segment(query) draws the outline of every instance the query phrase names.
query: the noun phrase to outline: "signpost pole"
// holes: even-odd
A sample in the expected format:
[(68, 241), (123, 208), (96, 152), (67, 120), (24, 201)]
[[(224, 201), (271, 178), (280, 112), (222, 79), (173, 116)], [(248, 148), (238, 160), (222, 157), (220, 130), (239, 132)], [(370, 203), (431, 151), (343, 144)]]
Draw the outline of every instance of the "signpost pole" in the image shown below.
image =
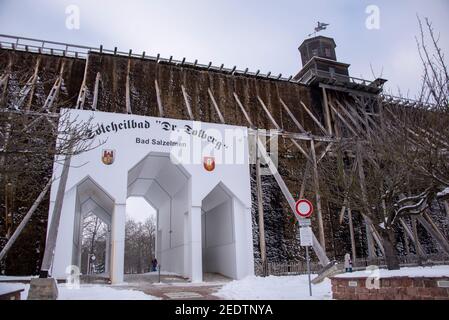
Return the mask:
[(311, 297), (312, 295), (311, 276), (310, 267), (309, 247), (310, 246), (306, 246), (306, 257), (307, 269), (308, 275), (309, 293)]
[(313, 207), (310, 201), (305, 199), (301, 199), (296, 202), (295, 210), (296, 208), (296, 214), (302, 218), (298, 220), (300, 227), (300, 245), (305, 247), (306, 253), (306, 261), (308, 277), (309, 295), (312, 296), (311, 273), (310, 269), (310, 265), (309, 246), (313, 246), (313, 233), (311, 227), (311, 220), (307, 218), (309, 218), (313, 211)]

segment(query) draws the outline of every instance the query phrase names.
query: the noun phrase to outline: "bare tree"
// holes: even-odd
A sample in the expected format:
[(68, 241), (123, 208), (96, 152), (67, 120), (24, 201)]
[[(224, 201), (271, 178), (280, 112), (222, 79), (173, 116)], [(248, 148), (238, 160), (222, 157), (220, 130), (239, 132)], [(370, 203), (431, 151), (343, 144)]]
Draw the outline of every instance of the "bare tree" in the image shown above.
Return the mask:
[(335, 144), (333, 152), (335, 156), (324, 159), (320, 164), (322, 184), (327, 198), (337, 205), (349, 207), (364, 216), (372, 228), (374, 236), (379, 235), (384, 255), (389, 269), (399, 269), (399, 261), (396, 249), (395, 227), (401, 219), (411, 216), (422, 216), (428, 210), (438, 191), (449, 185), (449, 134), (448, 92), (449, 80), (443, 52), (438, 45), (438, 40), (430, 22), (426, 19), (427, 33), (431, 41), (431, 47), (426, 45), (426, 33), (420, 19), (421, 35), (418, 45), (424, 72), (419, 102), (399, 104), (379, 101), (379, 109), (383, 110), (377, 120), (361, 121), (360, 127), (364, 130), (363, 136), (344, 139)]

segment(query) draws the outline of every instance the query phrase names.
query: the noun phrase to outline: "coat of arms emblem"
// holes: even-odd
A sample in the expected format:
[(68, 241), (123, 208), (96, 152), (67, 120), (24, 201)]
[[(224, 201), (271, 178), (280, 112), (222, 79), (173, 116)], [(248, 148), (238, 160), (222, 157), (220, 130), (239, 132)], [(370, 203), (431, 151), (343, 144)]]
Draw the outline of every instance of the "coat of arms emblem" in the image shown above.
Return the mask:
[(203, 159), (203, 165), (205, 169), (205, 170), (209, 171), (213, 171), (215, 168), (215, 161), (214, 157), (210, 156), (205, 156)]
[(102, 158), (101, 156), (102, 161), (105, 165), (109, 165), (113, 163), (114, 162), (115, 150), (109, 149), (103, 149), (102, 154)]

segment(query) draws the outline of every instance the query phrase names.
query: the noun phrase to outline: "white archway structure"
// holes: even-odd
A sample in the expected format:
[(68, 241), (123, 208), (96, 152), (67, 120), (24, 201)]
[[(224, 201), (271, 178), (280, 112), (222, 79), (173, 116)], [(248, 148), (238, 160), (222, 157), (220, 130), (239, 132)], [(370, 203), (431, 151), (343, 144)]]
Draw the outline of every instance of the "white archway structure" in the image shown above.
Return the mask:
[[(130, 196), (141, 196), (157, 210), (157, 256), (163, 270), (175, 272), (189, 278), (193, 282), (202, 281), (203, 271), (218, 272), (235, 279), (254, 274), (251, 208), (251, 198), (247, 133), (246, 128), (224, 125), (81, 110), (66, 110), (67, 114), (74, 122), (90, 121), (98, 128), (92, 138), (94, 143), (103, 143), (98, 148), (73, 156), (65, 190), (51, 276), (65, 279), (67, 269), (74, 265), (79, 265), (80, 228), (79, 223), (83, 214), (89, 212), (97, 213), (111, 228), (111, 238), (108, 256), (110, 276), (113, 283), (123, 282), (126, 200)], [(172, 162), (171, 156), (174, 146), (178, 146), (177, 152), (181, 151), (192, 152), (191, 145), (200, 145), (199, 162), (185, 161), (180, 164)], [(219, 152), (233, 151), (236, 159), (240, 156), (241, 160), (229, 163), (217, 162), (212, 170), (200, 160), (205, 155), (219, 158)], [(51, 189), (49, 215), (50, 223), (60, 179), (55, 179)], [(173, 128), (187, 132), (191, 141), (181, 144), (172, 136)], [(233, 140), (225, 138), (226, 129), (241, 134)], [(60, 177), (62, 166), (55, 161), (53, 177)], [(103, 161), (106, 152), (113, 155), (113, 161)]]

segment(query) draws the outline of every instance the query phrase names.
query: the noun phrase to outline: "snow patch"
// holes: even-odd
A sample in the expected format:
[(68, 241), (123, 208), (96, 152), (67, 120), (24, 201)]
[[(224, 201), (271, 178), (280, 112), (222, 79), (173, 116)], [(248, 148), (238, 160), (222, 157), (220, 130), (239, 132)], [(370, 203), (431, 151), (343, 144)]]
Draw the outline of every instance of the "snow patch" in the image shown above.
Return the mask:
[[(125, 289), (116, 289), (110, 286), (104, 285), (81, 285), (78, 289), (70, 287), (65, 284), (58, 284), (58, 300), (159, 300), (160, 298), (148, 295), (140, 291)], [(26, 289), (21, 294), (21, 299), (26, 301), (28, 294), (29, 284), (25, 285), (18, 283), (0, 283), (0, 295), (3, 290), (11, 291), (10, 288)]]
[(25, 285), (20, 283), (0, 283), (0, 295), (15, 291), (23, 289), (25, 289)]
[(398, 270), (377, 269), (377, 271), (367, 270), (360, 271), (349, 273), (339, 274), (334, 277), (338, 278), (358, 278), (370, 276), (377, 276), (377, 274), (380, 278), (399, 277), (449, 277), (449, 265), (440, 266), (422, 267), (405, 267)]
[(250, 276), (243, 279), (233, 281), (225, 285), (217, 292), (213, 295), (226, 299), (257, 300), (282, 300), (286, 299), (291, 300), (327, 300), (332, 299), (331, 284), (330, 280), (326, 279), (322, 282), (316, 285), (312, 285), (312, 297), (309, 296), (308, 278), (307, 275), (301, 275), (297, 276), (270, 276), (266, 277)]

